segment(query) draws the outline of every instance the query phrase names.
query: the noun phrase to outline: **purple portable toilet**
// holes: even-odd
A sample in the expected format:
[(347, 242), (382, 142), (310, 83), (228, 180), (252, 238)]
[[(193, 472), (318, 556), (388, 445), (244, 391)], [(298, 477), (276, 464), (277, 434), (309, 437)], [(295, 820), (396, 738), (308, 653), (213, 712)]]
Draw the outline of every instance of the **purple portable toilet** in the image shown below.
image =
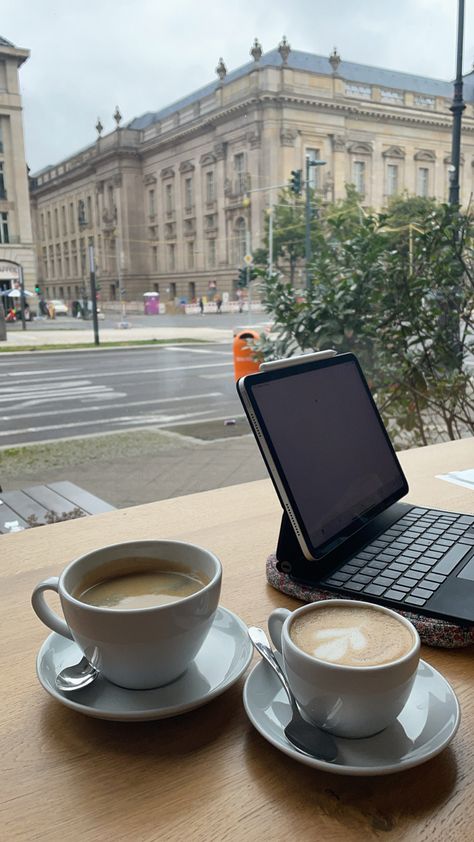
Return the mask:
[(144, 294), (144, 311), (145, 315), (159, 315), (159, 301), (160, 297), (158, 292), (148, 292)]

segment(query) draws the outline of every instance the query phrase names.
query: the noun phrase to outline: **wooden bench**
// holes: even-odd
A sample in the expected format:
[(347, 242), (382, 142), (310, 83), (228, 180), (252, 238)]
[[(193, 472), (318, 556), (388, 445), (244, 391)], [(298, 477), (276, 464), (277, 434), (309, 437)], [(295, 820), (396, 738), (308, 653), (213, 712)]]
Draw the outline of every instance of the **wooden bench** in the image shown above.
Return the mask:
[(21, 490), (0, 492), (0, 534), (22, 531), (32, 525), (42, 525), (51, 521), (51, 513), (55, 514), (57, 518), (73, 514), (92, 515), (115, 510), (113, 506), (69, 481), (62, 481), (45, 485), (37, 485)]

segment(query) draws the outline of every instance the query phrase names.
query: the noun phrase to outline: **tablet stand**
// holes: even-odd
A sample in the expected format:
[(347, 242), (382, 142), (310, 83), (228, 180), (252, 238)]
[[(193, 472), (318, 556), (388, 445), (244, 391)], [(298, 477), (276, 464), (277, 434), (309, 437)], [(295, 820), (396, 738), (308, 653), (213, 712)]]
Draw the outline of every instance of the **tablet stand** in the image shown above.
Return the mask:
[(277, 564), (277, 569), (295, 579), (311, 583), (316, 583), (330, 571), (334, 563), (334, 556), (330, 554), (322, 561), (311, 561), (306, 559), (302, 551), (288, 515), (283, 511), (276, 552)]

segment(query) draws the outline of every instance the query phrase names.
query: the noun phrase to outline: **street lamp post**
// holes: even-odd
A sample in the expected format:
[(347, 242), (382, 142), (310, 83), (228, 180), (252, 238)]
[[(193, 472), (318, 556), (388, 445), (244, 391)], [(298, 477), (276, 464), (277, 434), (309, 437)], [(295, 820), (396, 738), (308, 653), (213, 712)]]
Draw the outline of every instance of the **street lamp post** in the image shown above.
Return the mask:
[(465, 104), (463, 100), (463, 78), (462, 74), (463, 52), (464, 8), (464, 0), (458, 0), (458, 20), (457, 43), (456, 78), (454, 84), (454, 92), (453, 99), (450, 109), (453, 114), (452, 145), (449, 196), (449, 203), (452, 205), (459, 205), (459, 197), (460, 189), (459, 180), (461, 137), (461, 128), (462, 114), (465, 109)]
[(308, 291), (311, 287), (311, 283), (310, 264), (312, 255), (311, 250), (310, 226), (311, 222), (310, 181), (310, 167), (321, 166), (327, 164), (322, 160), (311, 160), (309, 156), (306, 156), (305, 181), (305, 258), (306, 280), (306, 287)]

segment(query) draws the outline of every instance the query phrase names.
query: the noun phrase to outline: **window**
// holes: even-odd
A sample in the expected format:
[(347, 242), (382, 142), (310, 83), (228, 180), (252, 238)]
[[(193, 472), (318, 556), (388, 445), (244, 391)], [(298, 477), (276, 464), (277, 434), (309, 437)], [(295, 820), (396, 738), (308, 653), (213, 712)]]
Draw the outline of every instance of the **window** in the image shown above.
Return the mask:
[(4, 173), (4, 168), (3, 170), (4, 165), (3, 162), (0, 162), (0, 199), (6, 199), (7, 195), (5, 186)]
[(114, 186), (109, 184), (107, 190), (108, 204), (108, 208), (110, 213), (113, 214), (114, 210)]
[(239, 153), (234, 156), (234, 166), (236, 177), (236, 192), (241, 193), (245, 192), (246, 187), (245, 170), (245, 160), (244, 153)]
[(206, 202), (210, 203), (215, 201), (215, 188), (214, 171), (208, 171), (205, 176), (206, 190)]
[(168, 270), (170, 271), (174, 271), (175, 269), (175, 244), (168, 244)]
[(240, 217), (236, 222), (235, 231), (235, 263), (240, 264), (242, 263), (246, 253), (246, 224), (244, 218)]
[(387, 187), (386, 191), (388, 196), (392, 196), (398, 194), (398, 165), (394, 164), (387, 164)]
[(48, 276), (47, 253), (47, 248), (43, 246), (42, 251), (42, 269), (43, 275), (46, 279)]
[(185, 178), (184, 190), (185, 188), (185, 210), (188, 211), (192, 210), (193, 204), (193, 187), (192, 178)]
[(3, 132), (2, 121), (0, 118), (0, 153), (3, 153), (4, 151), (3, 136)]
[(429, 194), (429, 169), (426, 167), (419, 167), (417, 173), (417, 195), (421, 197), (428, 198)]
[(55, 238), (59, 237), (59, 217), (58, 210), (56, 207), (54, 210), (54, 228)]
[[(56, 261), (57, 265), (58, 277), (62, 277), (62, 263), (61, 248), (60, 244), (56, 244)], [(60, 295), (61, 299), (64, 296)]]
[(190, 240), (187, 244), (187, 268), (189, 269), (193, 269), (194, 267), (194, 242)]
[(67, 236), (67, 225), (66, 210), (66, 206), (63, 205), (61, 208), (62, 233), (62, 234)]
[(65, 273), (66, 277), (70, 277), (70, 263), (68, 245), (67, 243), (63, 243), (63, 251), (65, 267)]
[(216, 239), (211, 239), (207, 241), (208, 251), (208, 264), (209, 268), (216, 268)]
[(151, 252), (151, 261), (152, 271), (157, 272), (159, 268), (158, 261), (158, 248), (157, 246), (153, 246)]
[[(320, 189), (321, 183), (321, 166), (310, 166), (309, 171), (309, 186), (314, 190)], [(320, 160), (320, 150), (315, 148), (310, 148), (306, 150), (306, 156), (309, 157), (310, 162)]]
[(40, 238), (43, 242), (45, 239), (45, 222), (44, 213), (40, 213)]
[(0, 243), (5, 244), (9, 243), (8, 217), (8, 213), (3, 211), (0, 215)]
[(361, 161), (354, 161), (353, 166), (353, 181), (357, 191), (360, 195), (365, 195), (365, 162)]
[(148, 192), (148, 204), (149, 216), (155, 216), (156, 212), (155, 201), (155, 190), (151, 188)]
[(172, 184), (166, 184), (165, 189), (165, 209), (168, 214), (172, 213), (174, 209), (173, 194), (173, 189)]
[(47, 229), (48, 239), (52, 239), (52, 231), (51, 216), (51, 212), (47, 210)]
[(91, 196), (90, 195), (87, 198), (87, 216), (86, 221), (89, 226), (93, 225), (92, 201)]
[(71, 202), (69, 206), (69, 217), (70, 229), (71, 233), (75, 233), (75, 220), (74, 207), (74, 203)]

